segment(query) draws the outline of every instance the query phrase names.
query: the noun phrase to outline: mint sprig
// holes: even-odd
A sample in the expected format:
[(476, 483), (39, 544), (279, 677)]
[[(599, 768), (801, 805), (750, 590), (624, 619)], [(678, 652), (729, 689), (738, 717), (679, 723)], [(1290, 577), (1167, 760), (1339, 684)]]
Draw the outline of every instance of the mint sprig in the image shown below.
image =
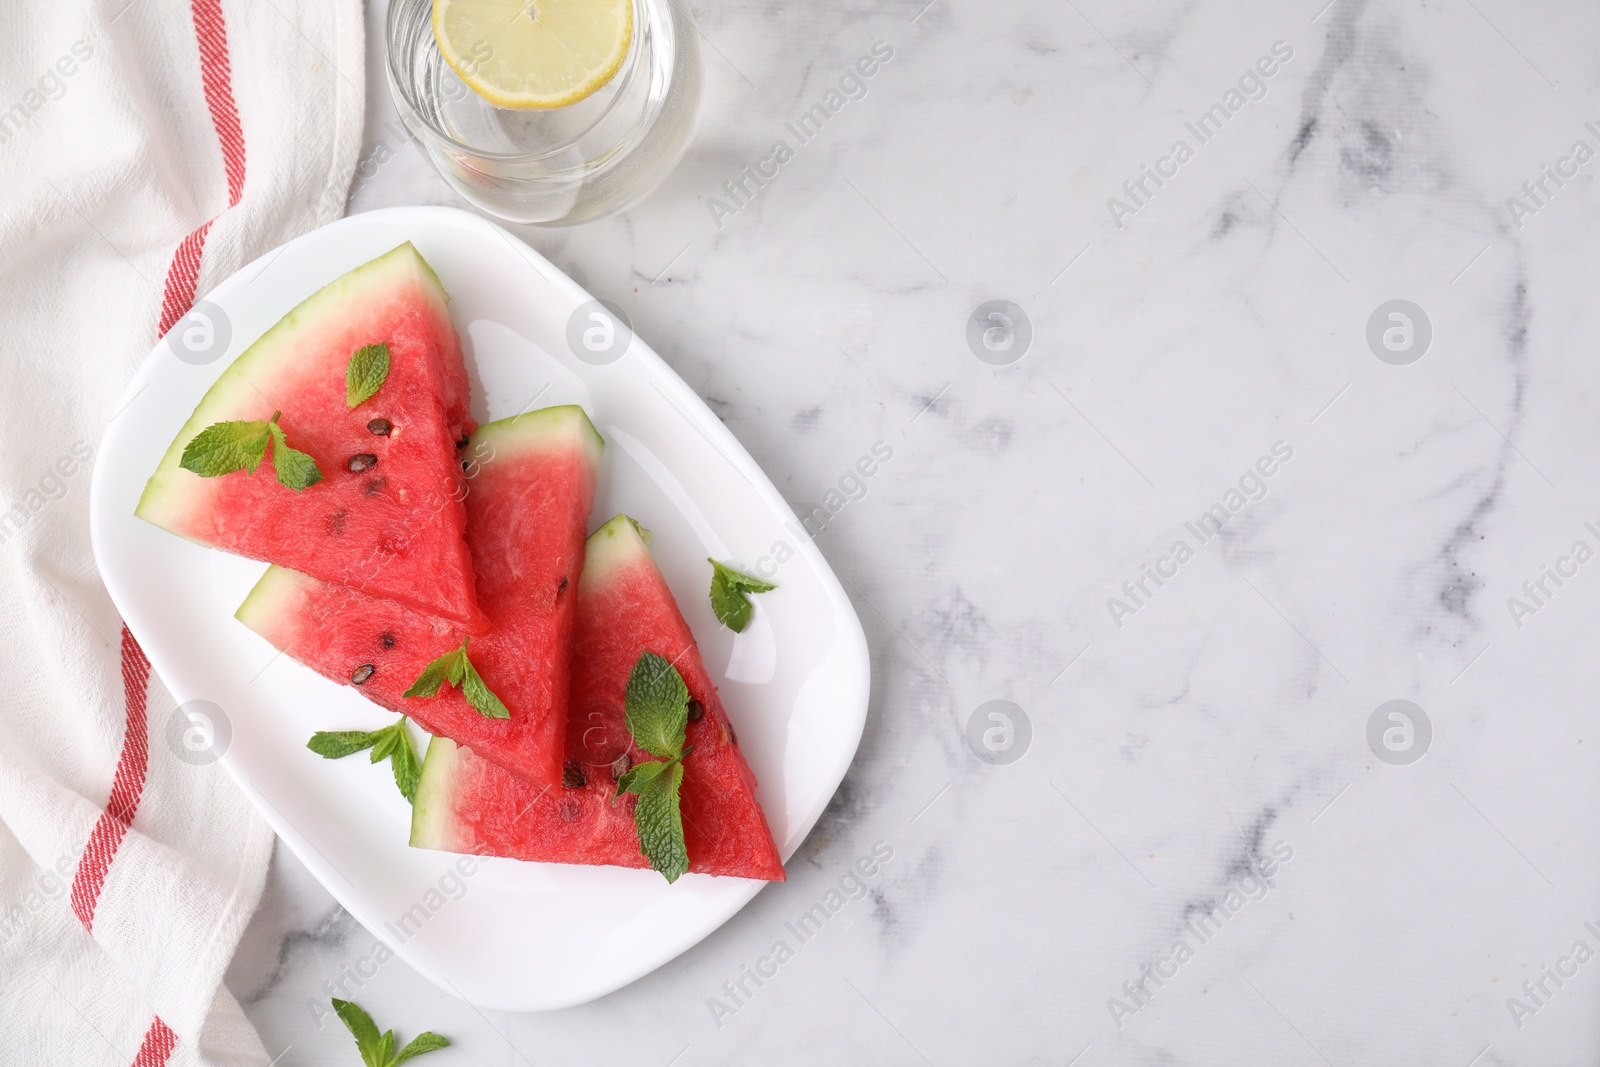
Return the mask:
[(684, 740), (688, 719), (689, 692), (678, 670), (665, 658), (646, 650), (636, 661), (627, 683), (624, 706), (626, 724), (636, 746), (659, 759), (636, 764), (618, 779), (618, 797), (629, 792), (637, 795), (634, 817), (642, 854), (672, 884), (689, 869), (681, 815), (680, 790), (683, 779)]
[(286, 487), (299, 491), (309, 487), (322, 479), (322, 473), (311, 456), (288, 446), (284, 432), (279, 425), (275, 414), (274, 419), (267, 424), (273, 441), (273, 463), (278, 482)]
[(180, 461), (180, 467), (204, 477), (218, 476), (243, 469), (253, 474), (264, 458), (270, 435), (267, 423), (259, 421), (226, 421), (211, 425), (187, 443)]
[(386, 381), (390, 368), (390, 355), (388, 346), (385, 342), (365, 346), (356, 350), (348, 360), (346, 369), (347, 407), (353, 409), (372, 397)]
[(315, 732), (307, 744), (306, 748), (328, 759), (342, 758), (367, 749), (371, 750), (370, 762), (377, 763), (388, 757), (397, 788), (408, 801), (414, 803), (421, 772), (417, 757), (406, 728), (406, 719), (403, 715), (398, 721), (378, 731), (359, 731)]
[(395, 1037), (392, 1029), (379, 1035), (376, 1025), (368, 1013), (353, 1002), (331, 997), (331, 1002), (338, 1016), (354, 1037), (365, 1067), (394, 1067), (421, 1054), (451, 1046), (448, 1040), (431, 1032), (423, 1032), (397, 1053), (394, 1051)]
[(775, 584), (769, 583), (743, 573), (727, 565), (708, 558), (714, 569), (710, 590), (711, 604), (718, 620), (736, 633), (742, 632), (750, 620), (753, 607), (749, 594), (770, 591), (777, 588)]
[(630, 792), (638, 795), (635, 811), (635, 824), (642, 851), (654, 869), (661, 873), (670, 884), (687, 872), (689, 866), (681, 815), (680, 790), (684, 773), (683, 763), (680, 757), (663, 761), (642, 763), (625, 774), (619, 782), (619, 793)]
[(403, 696), (408, 697), (435, 697), (446, 683), (459, 689), (470, 705), (486, 718), (510, 718), (509, 710), (484, 681), (471, 662), (468, 653), (470, 638), (466, 638), (458, 649), (445, 653), (430, 662)]
[(664, 759), (680, 755), (687, 723), (688, 690), (681, 676), (674, 666), (662, 656), (646, 651), (636, 661), (626, 686), (624, 707), (627, 726), (637, 745), (650, 754)]
[(310, 455), (290, 447), (279, 423), (281, 412), (275, 411), (269, 421), (223, 421), (207, 427), (187, 443), (180, 461), (180, 467), (203, 477), (215, 477), (243, 470), (253, 474), (265, 457), (270, 443), (272, 450), (272, 461), (278, 482), (288, 488), (301, 491), (320, 481), (324, 476)]

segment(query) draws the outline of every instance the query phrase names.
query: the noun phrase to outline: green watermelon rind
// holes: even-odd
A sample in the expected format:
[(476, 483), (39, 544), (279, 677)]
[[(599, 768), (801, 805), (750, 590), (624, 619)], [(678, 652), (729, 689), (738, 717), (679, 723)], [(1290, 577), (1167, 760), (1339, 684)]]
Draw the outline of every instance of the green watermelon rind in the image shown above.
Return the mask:
[(193, 506), (205, 482), (179, 465), (186, 444), (211, 424), (237, 417), (260, 395), (252, 383), (252, 373), (266, 379), (275, 365), (292, 358), (298, 339), (321, 329), (324, 323), (335, 321), (369, 288), (382, 288), (393, 271), (410, 270), (424, 278), (442, 310), (450, 300), (436, 273), (409, 241), (330, 282), (297, 305), (240, 354), (210, 387), (172, 443), (148, 481), (135, 510), (135, 516), (178, 534), (179, 519)]
[(459, 747), (447, 738), (434, 737), (429, 741), (413, 806), (411, 831), (409, 843), (412, 847), (444, 851), (455, 851), (455, 835), (451, 832), (454, 825), (455, 801), (458, 792), (456, 779), (460, 766)]
[(267, 568), (235, 613), (235, 618), (253, 631), (266, 638), (276, 646), (276, 642), (269, 635), (273, 621), (284, 614), (300, 591), (316, 579), (285, 567), (273, 565)]
[(490, 450), (487, 458), (479, 461), (490, 466), (502, 452), (513, 454), (563, 444), (574, 431), (578, 435), (591, 468), (598, 470), (605, 442), (580, 405), (557, 405), (494, 421), (481, 426), (474, 434), (467, 453), (469, 457), (483, 456), (486, 447)]
[(585, 581), (589, 590), (602, 587), (616, 568), (637, 561), (640, 557), (649, 558), (650, 531), (626, 514), (618, 514), (597, 529), (586, 541), (583, 578), (579, 588), (582, 592)]

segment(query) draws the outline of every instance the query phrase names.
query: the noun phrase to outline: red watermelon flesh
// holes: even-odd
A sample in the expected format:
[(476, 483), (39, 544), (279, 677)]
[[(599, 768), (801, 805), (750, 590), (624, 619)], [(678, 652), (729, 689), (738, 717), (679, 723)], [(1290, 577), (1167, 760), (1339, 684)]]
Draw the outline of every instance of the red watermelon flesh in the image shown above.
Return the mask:
[(581, 408), (565, 405), (481, 426), (468, 449), (474, 460), (466, 502), (468, 535), (477, 571), (477, 597), (491, 629), (470, 639), (468, 653), (474, 666), (512, 714), (509, 719), (486, 719), (452, 686), (431, 698), (402, 696), (435, 657), (459, 647), (467, 633), (459, 626), (415, 612), (404, 605), (283, 568), (270, 568), (236, 614), (241, 621), (287, 654), (334, 681), (353, 685), (375, 703), (409, 716), (430, 733), (453, 738), (496, 766), (539, 786), (560, 782), (569, 684), (568, 660), (587, 525), (603, 443)]
[(650, 758), (630, 742), (622, 704), (628, 676), (642, 651), (652, 651), (675, 663), (700, 713), (687, 727), (686, 743), (694, 748), (686, 758), (680, 804), (691, 872), (784, 881), (782, 863), (755, 793), (756, 783), (691, 634), (634, 521), (619, 515), (590, 537), (580, 589), (572, 650), (572, 693), (566, 740), (567, 769), (564, 783), (547, 789), (533, 787), (464, 749), (438, 738), (430, 743), (413, 812), (413, 846), (546, 862), (647, 868), (633, 822), (634, 795), (616, 796), (617, 756), (638, 762)]
[[(485, 625), (474, 595), (472, 563), (464, 536), (463, 473), (457, 444), (475, 428), (468, 412), (470, 389), (458, 338), (447, 310), (448, 296), (427, 264), (409, 242), (337, 279), (297, 306), (242, 353), (208, 391), (150, 479), (135, 513), (143, 519), (201, 544), (273, 563), (392, 599), (478, 631)], [(267, 421), (277, 410), (289, 444), (312, 456), (324, 478), (300, 493), (278, 484), (270, 460), (250, 471), (203, 478), (179, 466), (185, 445), (217, 421)], [(352, 409), (347, 406), (346, 365), (357, 348), (386, 342), (390, 356), (389, 376), (374, 396)], [(389, 433), (374, 433), (368, 423), (387, 419)]]

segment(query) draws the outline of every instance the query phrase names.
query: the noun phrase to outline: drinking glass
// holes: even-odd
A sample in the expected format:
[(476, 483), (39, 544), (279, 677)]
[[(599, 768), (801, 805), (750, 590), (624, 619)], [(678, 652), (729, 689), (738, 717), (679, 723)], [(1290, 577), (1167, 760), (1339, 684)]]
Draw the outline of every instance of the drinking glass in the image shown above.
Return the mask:
[(390, 87), (402, 120), (446, 181), (464, 198), (493, 215), (514, 222), (548, 225), (568, 225), (600, 218), (632, 207), (652, 191), (678, 162), (693, 137), (701, 90), (701, 63), (696, 30), (677, 0), (633, 0), (634, 31), (628, 54), (615, 75), (601, 88), (571, 105), (551, 109), (513, 110), (496, 107), (473, 91), (443, 59), (431, 29), (432, 0), (390, 0), (387, 28), (387, 62)]

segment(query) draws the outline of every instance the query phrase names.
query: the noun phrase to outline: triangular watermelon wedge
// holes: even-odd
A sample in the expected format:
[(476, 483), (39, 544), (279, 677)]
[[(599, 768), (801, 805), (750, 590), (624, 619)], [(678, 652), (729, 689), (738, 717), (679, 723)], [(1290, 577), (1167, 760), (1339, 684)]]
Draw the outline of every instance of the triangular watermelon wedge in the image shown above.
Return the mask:
[(411, 844), (417, 847), (547, 862), (647, 868), (633, 822), (634, 795), (618, 798), (615, 778), (630, 762), (648, 758), (630, 742), (622, 706), (628, 677), (641, 652), (652, 651), (674, 663), (692, 696), (681, 806), (690, 871), (773, 881), (785, 880), (782, 863), (756, 796), (756, 784), (690, 631), (651, 556), (644, 533), (626, 516), (617, 516), (589, 538), (572, 643), (572, 700), (567, 724), (565, 781), (552, 788), (536, 788), (445, 739), (435, 738), (429, 745), (414, 806)]
[(540, 787), (560, 782), (569, 684), (568, 660), (588, 519), (604, 443), (581, 408), (563, 405), (484, 425), (475, 432), (469, 452), (475, 459), (466, 502), (468, 536), (477, 570), (477, 596), (491, 628), (470, 640), (467, 651), (474, 667), (511, 713), (509, 719), (486, 718), (456, 688), (446, 686), (433, 698), (403, 696), (433, 659), (460, 646), (467, 633), (463, 628), (415, 612), (401, 604), (279, 567), (269, 568), (235, 616), (279, 649), (332, 680), (353, 685), (374, 703), (409, 716), (429, 732), (453, 738), (494, 764)]
[[(468, 411), (470, 388), (457, 335), (447, 309), (448, 296), (426, 261), (409, 242), (335, 280), (298, 305), (243, 352), (207, 392), (151, 477), (135, 512), (139, 517), (193, 541), (384, 596), (476, 630), (484, 625), (474, 594), (472, 564), (464, 535), (464, 481), (459, 443), (475, 428)], [(179, 466), (186, 445), (209, 426), (226, 421), (266, 421), (277, 411), (289, 445), (313, 457), (323, 478), (300, 492), (279, 484), (270, 460), (253, 470), (203, 477)], [(381, 342), (389, 346), (389, 374), (375, 395), (353, 409), (347, 406), (346, 366), (355, 350)]]

